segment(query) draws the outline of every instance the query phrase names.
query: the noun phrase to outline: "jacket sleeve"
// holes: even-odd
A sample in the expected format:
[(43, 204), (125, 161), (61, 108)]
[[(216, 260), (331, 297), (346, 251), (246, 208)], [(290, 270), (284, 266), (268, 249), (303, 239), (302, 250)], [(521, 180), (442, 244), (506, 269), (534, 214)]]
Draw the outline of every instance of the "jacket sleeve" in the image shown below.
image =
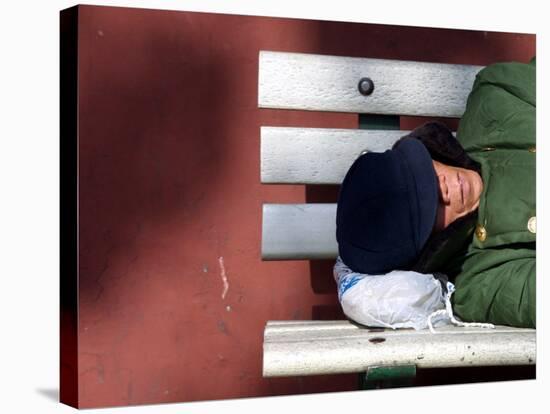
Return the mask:
[[(533, 252), (527, 252), (522, 256), (510, 248), (510, 260), (497, 264), (491, 262), (491, 251), (484, 251), (472, 256), (467, 260), (476, 260), (487, 265), (485, 269), (481, 269), (481, 266), (473, 267), (469, 272), (460, 274), (456, 279), (455, 284), (456, 290), (453, 297), (453, 307), (456, 314), (464, 321), (487, 322), (499, 325), (536, 328), (536, 260)], [(497, 255), (501, 261), (502, 255)]]

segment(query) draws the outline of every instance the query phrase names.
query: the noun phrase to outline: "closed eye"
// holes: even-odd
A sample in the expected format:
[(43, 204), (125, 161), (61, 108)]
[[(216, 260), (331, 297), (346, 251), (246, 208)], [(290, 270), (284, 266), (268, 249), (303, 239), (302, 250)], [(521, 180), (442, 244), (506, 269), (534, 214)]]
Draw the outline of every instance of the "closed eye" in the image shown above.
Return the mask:
[(460, 187), (460, 191), (462, 204), (464, 207), (464, 199), (463, 188), (463, 184), (460, 176), (458, 172), (457, 173), (457, 177)]

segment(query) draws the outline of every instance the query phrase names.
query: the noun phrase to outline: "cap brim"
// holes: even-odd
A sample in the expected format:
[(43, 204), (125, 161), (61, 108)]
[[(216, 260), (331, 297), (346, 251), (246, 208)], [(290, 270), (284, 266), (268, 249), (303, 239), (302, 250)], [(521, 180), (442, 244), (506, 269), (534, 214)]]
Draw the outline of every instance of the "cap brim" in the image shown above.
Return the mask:
[(416, 241), (418, 251), (423, 247), (430, 235), (435, 225), (438, 203), (438, 189), (437, 176), (434, 168), (433, 161), (426, 147), (418, 140), (414, 138), (406, 138), (396, 148), (403, 157), (412, 176), (412, 185), (414, 189), (411, 193), (416, 203), (415, 207), (418, 215), (417, 230), (418, 239)]
[[(344, 263), (352, 270), (359, 273), (371, 275), (381, 275), (397, 269), (404, 269), (415, 259), (416, 255), (412, 255), (408, 257), (404, 257), (404, 251), (401, 247), (392, 252), (390, 248), (383, 252), (379, 251), (370, 251), (357, 247), (350, 243), (345, 241), (338, 242), (339, 255)], [(414, 252), (411, 248), (410, 253)]]

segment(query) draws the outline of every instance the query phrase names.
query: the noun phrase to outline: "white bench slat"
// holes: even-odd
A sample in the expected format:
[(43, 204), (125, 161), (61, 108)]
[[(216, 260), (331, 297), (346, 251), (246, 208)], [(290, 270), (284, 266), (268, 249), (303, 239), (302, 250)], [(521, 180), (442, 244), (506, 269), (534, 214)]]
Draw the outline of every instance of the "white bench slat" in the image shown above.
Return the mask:
[(357, 326), (347, 321), (268, 321), (264, 332), (263, 377), (330, 374), (365, 372), (369, 366), (414, 365), (420, 368), (513, 365), (531, 365), (536, 363), (536, 330), (527, 329), (498, 326), (494, 329), (474, 328), (467, 328), (448, 326), (437, 328), (434, 335), (428, 330), (416, 331), (412, 329), (388, 330), (374, 330)]
[(400, 138), (410, 131), (337, 129), (305, 128), (273, 127), (261, 126), (261, 182), (273, 184), (340, 184), (350, 166), (363, 150), (367, 150), (371, 152), (382, 152), (390, 148)]
[[(381, 59), (361, 58), (295, 53), (260, 51), (259, 60), (259, 81), (258, 102), (259, 108), (269, 108), (401, 115), (456, 117), (461, 117), (464, 111), (468, 95), (471, 89), (477, 73), (483, 66), (431, 63)], [(368, 96), (361, 95), (358, 90), (358, 82), (363, 77), (370, 77), (375, 84), (373, 93)]]
[(273, 260), (322, 259), (337, 258), (338, 248), (336, 240), (336, 203), (308, 203), (304, 204), (263, 204), (262, 233), (262, 260)]

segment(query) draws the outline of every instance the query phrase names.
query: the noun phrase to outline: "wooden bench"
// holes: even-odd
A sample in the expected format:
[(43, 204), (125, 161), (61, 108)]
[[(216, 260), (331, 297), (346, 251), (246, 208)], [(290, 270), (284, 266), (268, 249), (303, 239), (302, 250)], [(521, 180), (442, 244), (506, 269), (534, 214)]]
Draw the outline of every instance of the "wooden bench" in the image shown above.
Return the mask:
[[(261, 51), (259, 57), (259, 81), (258, 100), (260, 108), (268, 108), (357, 113), (360, 117), (361, 130), (277, 127), (261, 126), (261, 182), (267, 184), (340, 184), (353, 161), (364, 150), (378, 152), (386, 151), (399, 138), (409, 132), (399, 130), (399, 115), (460, 118), (464, 111), (468, 95), (480, 66), (389, 60)], [(375, 375), (382, 368), (393, 367), (400, 376), (405, 371), (413, 374), (416, 368), (511, 365), (530, 365), (536, 363), (536, 330), (498, 326), (494, 329), (450, 327), (439, 328), (434, 335), (430, 331), (369, 329), (345, 320), (333, 321), (267, 321), (264, 333), (263, 376), (267, 377), (365, 372)], [(335, 259), (338, 253), (336, 238), (336, 203), (263, 204), (262, 241), (262, 260), (290, 260)]]

